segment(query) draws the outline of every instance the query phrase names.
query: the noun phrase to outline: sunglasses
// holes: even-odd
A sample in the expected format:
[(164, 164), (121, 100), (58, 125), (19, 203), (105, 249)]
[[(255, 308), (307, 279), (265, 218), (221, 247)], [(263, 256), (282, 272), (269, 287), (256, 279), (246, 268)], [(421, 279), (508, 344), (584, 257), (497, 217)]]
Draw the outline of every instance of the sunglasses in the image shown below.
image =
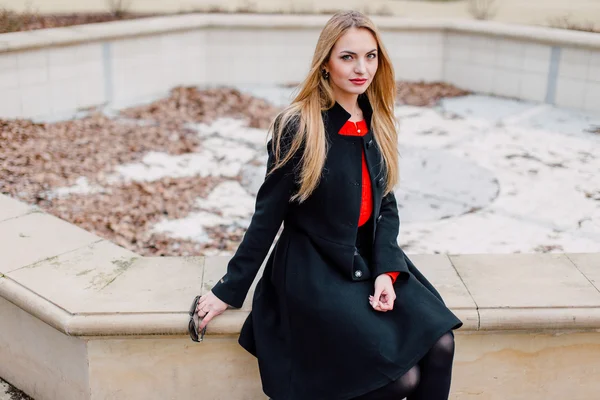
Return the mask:
[(198, 332), (199, 320), (198, 314), (196, 312), (197, 305), (199, 300), (201, 296), (199, 295), (194, 298), (194, 300), (189, 311), (189, 317), (190, 317), (188, 325), (188, 329), (191, 339), (195, 342), (202, 342), (204, 338), (206, 331), (206, 325), (202, 330), (199, 336)]

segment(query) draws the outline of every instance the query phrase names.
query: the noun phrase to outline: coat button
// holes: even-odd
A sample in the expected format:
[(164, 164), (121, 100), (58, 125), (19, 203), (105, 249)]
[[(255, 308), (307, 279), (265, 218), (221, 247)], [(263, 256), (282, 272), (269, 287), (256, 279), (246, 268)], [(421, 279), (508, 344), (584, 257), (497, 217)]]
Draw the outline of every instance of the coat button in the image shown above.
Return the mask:
[(371, 148), (373, 144), (373, 140), (369, 140), (369, 142), (367, 142), (367, 148)]
[(376, 220), (376, 222), (379, 222), (381, 220), (382, 216), (383, 215), (379, 215)]
[(377, 187), (381, 187), (382, 186), (384, 182), (384, 178), (382, 177), (383, 178), (379, 178), (379, 180), (377, 182)]
[(360, 278), (362, 275), (362, 271), (358, 270), (354, 272), (354, 274), (356, 278)]

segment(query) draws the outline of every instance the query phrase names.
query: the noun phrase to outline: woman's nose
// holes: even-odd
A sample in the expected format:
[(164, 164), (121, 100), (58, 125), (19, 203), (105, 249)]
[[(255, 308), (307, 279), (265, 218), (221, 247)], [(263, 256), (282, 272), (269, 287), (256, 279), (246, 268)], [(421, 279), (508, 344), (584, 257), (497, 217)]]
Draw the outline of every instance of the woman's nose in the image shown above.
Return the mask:
[(364, 74), (366, 70), (365, 67), (364, 63), (361, 61), (359, 61), (355, 66), (355, 73), (360, 74)]

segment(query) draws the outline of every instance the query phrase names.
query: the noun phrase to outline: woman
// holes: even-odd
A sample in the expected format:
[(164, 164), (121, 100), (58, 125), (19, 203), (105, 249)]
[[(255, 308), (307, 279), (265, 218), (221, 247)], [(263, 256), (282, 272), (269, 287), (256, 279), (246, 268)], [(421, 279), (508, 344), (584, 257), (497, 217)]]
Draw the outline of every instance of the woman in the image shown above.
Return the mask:
[(270, 256), (254, 293), (252, 311), (242, 327), (239, 343), (257, 358), (264, 392), (274, 400), (307, 400), (384, 399), (439, 400), (448, 398), (454, 349), (453, 331), (463, 324), (444, 304), (439, 294), (411, 262), (398, 245), (399, 220), (393, 188), (398, 180), (397, 135), (394, 118), (395, 82), (393, 68), (376, 28), (368, 18), (357, 12), (344, 12), (333, 15), (321, 33), (309, 73), (292, 104), (276, 118), (271, 129), (273, 137), (268, 144), (267, 176), (257, 194), (256, 208), (249, 227), (223, 278), (199, 302), (197, 308), (201, 329), (229, 306), (240, 307), (283, 221), (284, 228)]

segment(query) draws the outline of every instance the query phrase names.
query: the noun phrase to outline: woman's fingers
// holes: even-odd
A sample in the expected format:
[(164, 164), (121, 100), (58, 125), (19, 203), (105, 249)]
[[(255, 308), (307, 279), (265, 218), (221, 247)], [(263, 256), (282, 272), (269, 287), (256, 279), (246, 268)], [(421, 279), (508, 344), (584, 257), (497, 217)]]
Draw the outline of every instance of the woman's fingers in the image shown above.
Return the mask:
[(384, 312), (388, 311), (393, 310), (393, 306), (395, 298), (388, 294), (386, 290), (382, 290), (380, 297), (370, 296), (369, 300), (373, 308), (378, 311)]
[(203, 306), (206, 299), (206, 296), (201, 296), (197, 304), (196, 309), (197, 312), (201, 310)]
[(218, 314), (215, 310), (210, 310), (206, 316), (204, 316), (198, 328), (198, 331), (200, 331), (206, 327), (211, 320)]

